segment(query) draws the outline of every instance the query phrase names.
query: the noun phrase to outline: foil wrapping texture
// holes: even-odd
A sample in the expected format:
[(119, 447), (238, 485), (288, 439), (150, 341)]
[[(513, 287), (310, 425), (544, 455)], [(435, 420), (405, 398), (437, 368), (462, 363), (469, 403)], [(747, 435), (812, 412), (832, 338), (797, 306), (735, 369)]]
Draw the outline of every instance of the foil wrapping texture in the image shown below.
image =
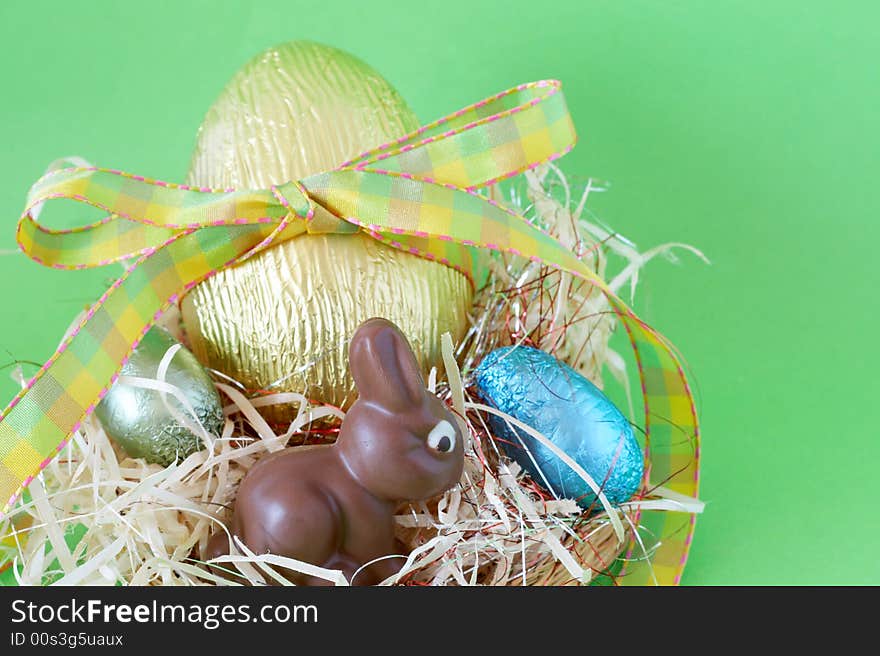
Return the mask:
[[(168, 409), (162, 399), (159, 391), (132, 386), (117, 382), (97, 407), (96, 414), (107, 434), (121, 446), (129, 456), (166, 466), (178, 459), (183, 459), (204, 447), (203, 439), (182, 425)], [(174, 354), (165, 376), (165, 381), (183, 391), (202, 425), (212, 434), (219, 435), (224, 421), (220, 398), (208, 374), (191, 352), (182, 347)], [(155, 379), (160, 362), (170, 348), (178, 343), (166, 330), (154, 326), (145, 336), (122, 369), (120, 375)], [(169, 394), (166, 401), (181, 415), (189, 416), (182, 404)]]
[[(545, 436), (576, 462), (601, 486), (610, 503), (619, 504), (629, 500), (639, 487), (644, 471), (643, 455), (630, 424), (622, 413), (595, 385), (568, 366), (546, 353), (530, 347), (502, 347), (490, 353), (480, 364), (475, 373), (479, 393), (489, 404), (523, 422)], [(545, 446), (521, 429), (513, 429), (501, 418), (490, 414), (491, 427), (510, 457), (523, 467), (539, 485), (550, 488), (558, 497), (576, 499), (582, 508), (602, 509), (595, 495), (585, 481)]]
[[(182, 321), (192, 350), (203, 363), (235, 379), (251, 390), (298, 391), (317, 401), (347, 407), (357, 398), (347, 364), (347, 345), (358, 324), (377, 315), (393, 321), (407, 335), (425, 372), (441, 363), (440, 335), (449, 330), (455, 339), (463, 334), (473, 295), (469, 281), (454, 269), (392, 248), (360, 233), (352, 235), (305, 235), (280, 243), (235, 268), (225, 270), (190, 291), (181, 304)], [(397, 92), (377, 72), (345, 52), (308, 42), (292, 42), (259, 54), (238, 72), (211, 108), (201, 125), (188, 179), (189, 184), (217, 187), (263, 188), (334, 168), (363, 151), (414, 130), (420, 123)], [(283, 421), (290, 416), (284, 408), (267, 410), (268, 417)]]

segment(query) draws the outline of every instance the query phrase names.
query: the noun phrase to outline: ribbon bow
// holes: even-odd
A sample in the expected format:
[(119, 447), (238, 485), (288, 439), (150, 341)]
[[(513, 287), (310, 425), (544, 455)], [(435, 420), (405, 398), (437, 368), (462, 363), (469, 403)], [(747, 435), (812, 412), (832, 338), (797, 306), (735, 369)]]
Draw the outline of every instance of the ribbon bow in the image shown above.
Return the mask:
[[(32, 187), (18, 229), (18, 244), (29, 257), (43, 265), (63, 269), (79, 269), (126, 261), (127, 269), (88, 311), (80, 323), (0, 416), (0, 497), (5, 503), (1, 513), (8, 512), (21, 492), (65, 445), (113, 384), (135, 346), (164, 311), (211, 274), (241, 262), (273, 244), (306, 234), (364, 232), (393, 246), (480, 277), (473, 264), (478, 248), (522, 255), (586, 279), (603, 291), (623, 322), (635, 350), (646, 406), (646, 430), (650, 430), (652, 414), (663, 418), (654, 431), (680, 430), (696, 439), (696, 416), (688, 384), (674, 351), (661, 336), (638, 319), (582, 261), (547, 234), (477, 190), (562, 156), (574, 146), (576, 135), (558, 81), (540, 81), (519, 86), (469, 106), (343, 164), (338, 169), (263, 190), (222, 190), (187, 187), (94, 167), (65, 168), (48, 173)], [(44, 202), (61, 198), (89, 204), (109, 213), (103, 221), (68, 230), (51, 230), (36, 221)]]

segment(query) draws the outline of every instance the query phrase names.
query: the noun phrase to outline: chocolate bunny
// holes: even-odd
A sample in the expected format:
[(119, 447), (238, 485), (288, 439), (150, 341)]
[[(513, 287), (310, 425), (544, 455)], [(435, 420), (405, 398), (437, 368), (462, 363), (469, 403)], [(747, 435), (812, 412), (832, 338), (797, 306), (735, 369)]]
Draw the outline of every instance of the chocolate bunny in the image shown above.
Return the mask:
[[(427, 391), (417, 362), (405, 337), (393, 323), (376, 317), (363, 323), (356, 331), (349, 348), (350, 368), (360, 396), (347, 413), (335, 444), (289, 448), (260, 460), (244, 477), (235, 502), (231, 529), (255, 554), (271, 553), (342, 571), (350, 581), (361, 566), (377, 558), (402, 553), (394, 534), (394, 512), (401, 501), (428, 500), (458, 483), (463, 469), (463, 440), (452, 412), (435, 396)], [(361, 585), (375, 584), (398, 572), (404, 561), (400, 558), (379, 560), (360, 571), (353, 583)], [(221, 533), (213, 536), (204, 555), (209, 559), (228, 552), (228, 535)], [(326, 581), (289, 572), (292, 582), (308, 585), (327, 585)]]

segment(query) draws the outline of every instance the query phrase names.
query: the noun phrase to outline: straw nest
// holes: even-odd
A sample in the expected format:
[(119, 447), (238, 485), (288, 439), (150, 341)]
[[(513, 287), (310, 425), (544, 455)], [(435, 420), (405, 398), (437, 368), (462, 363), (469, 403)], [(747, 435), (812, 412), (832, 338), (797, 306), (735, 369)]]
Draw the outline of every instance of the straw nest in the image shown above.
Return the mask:
[[(428, 385), (456, 411), (468, 436), (461, 484), (430, 502), (401, 505), (397, 514), (398, 537), (410, 550), (401, 554), (403, 569), (384, 584), (441, 585), (586, 585), (602, 574), (613, 581), (616, 563), (639, 532), (636, 513), (641, 505), (681, 510), (681, 500), (666, 498), (661, 487), (613, 509), (600, 493), (598, 506), (585, 513), (573, 500), (557, 499), (534, 483), (501, 453), (486, 420), (490, 410), (474, 395), (468, 375), (483, 356), (498, 346), (524, 342), (554, 354), (600, 386), (606, 371), (629, 393), (626, 359), (608, 344), (618, 322), (602, 293), (583, 281), (517, 257), (487, 255), (492, 281), (476, 295), (470, 331), (458, 345), (443, 339), (445, 372), (433, 372)], [(92, 418), (73, 437), (69, 446), (36, 478), (10, 518), (0, 523), (0, 561), (12, 565), (19, 584), (191, 585), (288, 584), (278, 568), (287, 568), (326, 578), (329, 584), (349, 584), (341, 574), (275, 555), (252, 553), (238, 540), (232, 554), (213, 561), (214, 570), (197, 558), (211, 534), (224, 528), (240, 480), (263, 455), (292, 446), (332, 442), (345, 413), (336, 408), (314, 404), (298, 393), (284, 393), (247, 397), (235, 383), (218, 377), (216, 385), (226, 403), (223, 433), (213, 436), (197, 425), (206, 448), (165, 468), (126, 457)], [(616, 291), (628, 286), (634, 292), (640, 269), (648, 259), (686, 245), (668, 244), (641, 254), (632, 244), (591, 218), (585, 206), (590, 194), (604, 189), (589, 179), (575, 191), (558, 168), (547, 166), (527, 174), (517, 186), (492, 190), (571, 249)], [(260, 411), (277, 403), (295, 406), (297, 416), (288, 426), (269, 425)], [(186, 401), (181, 391), (158, 380), (127, 379), (127, 383), (159, 387), (164, 397)], [(622, 264), (613, 276), (608, 275), (609, 259)], [(650, 559), (650, 548), (637, 539), (643, 557)], [(216, 567), (226, 569), (230, 575), (218, 577)]]

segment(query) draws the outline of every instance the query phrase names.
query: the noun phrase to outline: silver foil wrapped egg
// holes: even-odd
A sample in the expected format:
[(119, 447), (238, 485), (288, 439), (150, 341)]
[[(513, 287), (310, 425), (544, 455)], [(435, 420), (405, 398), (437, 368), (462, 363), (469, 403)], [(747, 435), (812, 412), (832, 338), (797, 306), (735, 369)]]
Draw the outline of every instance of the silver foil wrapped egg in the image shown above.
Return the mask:
[[(552, 442), (584, 469), (602, 489), (609, 502), (616, 505), (629, 500), (639, 487), (643, 474), (643, 455), (629, 422), (614, 404), (591, 382), (570, 367), (544, 352), (530, 347), (519, 346), (500, 348), (490, 353), (480, 364), (475, 373), (480, 395), (492, 406), (533, 428)], [(558, 497), (575, 499), (582, 508), (602, 509), (593, 491), (578, 474), (547, 447), (521, 429), (512, 429), (503, 418), (490, 414), (490, 425), (507, 453), (540, 485), (550, 488)]]
[[(95, 410), (96, 414), (109, 437), (118, 443), (129, 456), (166, 466), (204, 448), (204, 437), (189, 429), (180, 418), (185, 418), (195, 428), (195, 419), (180, 401), (168, 392), (163, 403), (161, 391), (130, 385), (118, 380)], [(223, 424), (222, 405), (218, 394), (207, 372), (191, 352), (182, 346), (163, 328), (153, 327), (138, 345), (121, 371), (121, 375), (151, 379), (156, 379), (160, 362), (172, 347), (180, 346), (171, 359), (164, 377), (165, 382), (181, 390), (202, 426), (211, 434), (219, 434)]]

